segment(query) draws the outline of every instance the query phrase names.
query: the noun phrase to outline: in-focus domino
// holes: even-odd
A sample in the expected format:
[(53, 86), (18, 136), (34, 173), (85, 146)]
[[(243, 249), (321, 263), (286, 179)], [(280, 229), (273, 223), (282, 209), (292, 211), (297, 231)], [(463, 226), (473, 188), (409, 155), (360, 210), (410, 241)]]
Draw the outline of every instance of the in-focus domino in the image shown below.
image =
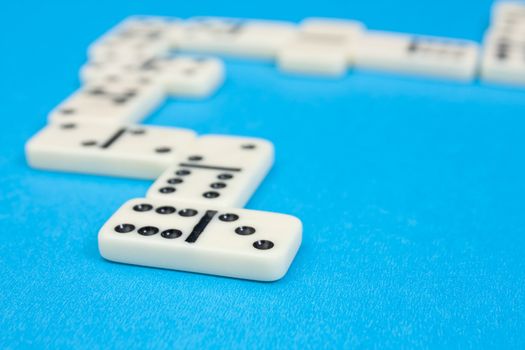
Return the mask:
[(440, 38), (383, 32), (370, 32), (363, 35), (356, 54), (356, 66), (360, 68), (396, 72), (407, 74), (430, 76), (452, 79), (462, 81), (471, 81), (477, 72), (479, 49), (477, 44), (470, 41), (444, 38)]
[(259, 211), (199, 205), (190, 205), (185, 202), (171, 201), (150, 198), (144, 199), (139, 198), (128, 201), (106, 222), (99, 232), (98, 239), (100, 254), (108, 260), (124, 263), (262, 281), (273, 281), (281, 278), (285, 275), (299, 248), (302, 237), (302, 224), (297, 218), (288, 215)]
[(211, 17), (195, 17), (189, 19), (186, 23), (184, 33), (179, 44), (180, 49), (192, 51), (245, 57), (250, 58), (273, 59), (279, 50), (296, 35), (297, 27), (292, 23), (280, 21), (260, 20), (247, 20), (227, 18)]
[(49, 114), (48, 119), (50, 123), (79, 122), (109, 124), (117, 124), (138, 122), (144, 118), (160, 105), (165, 98), (165, 89), (162, 84), (147, 77), (136, 76), (136, 79), (122, 79), (122, 76), (115, 76), (120, 79), (102, 81), (94, 79), (87, 82), (87, 84), (70, 96)]
[(176, 162), (184, 147), (195, 139), (195, 134), (192, 130), (146, 126), (109, 126), (100, 124), (62, 123), (50, 124), (30, 139), (26, 145), (26, 157), (29, 165), (35, 168), (105, 175), (150, 179), (156, 178), (168, 167)]
[(182, 201), (186, 203), (227, 207), (243, 207), (269, 171), (274, 162), (274, 147), (270, 142), (261, 139), (215, 135), (207, 135), (197, 139), (195, 143), (187, 148), (183, 156), (179, 158), (178, 162), (165, 171), (148, 190), (147, 197), (160, 199)]

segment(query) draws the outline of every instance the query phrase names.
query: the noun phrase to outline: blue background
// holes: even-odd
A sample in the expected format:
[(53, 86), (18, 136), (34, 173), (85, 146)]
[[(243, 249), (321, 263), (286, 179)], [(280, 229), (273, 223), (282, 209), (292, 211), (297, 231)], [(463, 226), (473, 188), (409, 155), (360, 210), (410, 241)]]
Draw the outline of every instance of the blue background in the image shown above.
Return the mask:
[(276, 165), (247, 207), (289, 213), (304, 221), (304, 243), (286, 277), (277, 283), (262, 283), (110, 263), (99, 257), (96, 236), (101, 225), (126, 199), (143, 196), (151, 182), (32, 170), (24, 163), (24, 143), (45, 124), (47, 112), (79, 86), (77, 75), (89, 43), (127, 15), (144, 14), (176, 16), (211, 15), (298, 20), (312, 15), (360, 19), (370, 28), (480, 40), (488, 24), (490, 0), (457, 1), (375, 0), (354, 2), (329, 0), (295, 3), (274, 0), (225, 2), (203, 1), (177, 2), (159, 1), (5, 1), (0, 12), (0, 125), (0, 225), (0, 347), (35, 346), (97, 348), (113, 345), (119, 348), (259, 347), (263, 348), (378, 347), (524, 348), (525, 344), (525, 265), (524, 164), (525, 90), (419, 79), (377, 73), (353, 72), (336, 81), (282, 75), (270, 64), (227, 59), (227, 82), (216, 96), (204, 102), (170, 100), (145, 123), (189, 127), (201, 133), (224, 133), (270, 138), (276, 145)]

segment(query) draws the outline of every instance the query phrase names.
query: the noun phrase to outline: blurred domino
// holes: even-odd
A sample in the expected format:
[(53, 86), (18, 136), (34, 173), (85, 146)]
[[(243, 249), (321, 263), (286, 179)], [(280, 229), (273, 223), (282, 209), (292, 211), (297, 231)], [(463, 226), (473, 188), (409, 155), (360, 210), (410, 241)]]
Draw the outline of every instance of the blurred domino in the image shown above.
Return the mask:
[(148, 61), (140, 63), (134, 62), (128, 62), (96, 61), (90, 61), (82, 66), (80, 70), (80, 80), (86, 84), (98, 84), (103, 83), (114, 84), (118, 82), (129, 82), (136, 81), (138, 82), (147, 80), (152, 82), (161, 80), (158, 74), (142, 70), (142, 68)]
[(120, 80), (113, 82), (109, 81), (100, 82), (96, 80), (90, 82), (69, 97), (49, 114), (48, 119), (50, 123), (77, 122), (83, 122), (107, 124), (133, 123), (141, 120), (158, 107), (165, 97), (164, 87), (160, 84), (147, 79), (127, 80)]
[(193, 145), (187, 147), (183, 157), (179, 158), (179, 162), (167, 169), (148, 190), (147, 197), (160, 199), (181, 201), (194, 204), (227, 207), (243, 207), (269, 171), (274, 162), (274, 149), (272, 144), (266, 140), (250, 138), (214, 135), (207, 135), (197, 139)]
[(169, 20), (163, 17), (145, 16), (133, 16), (126, 19), (96, 41), (88, 48), (88, 55), (90, 59), (98, 62), (103, 61), (124, 62), (144, 62), (149, 59), (165, 54), (173, 45), (172, 32), (174, 27), (180, 26), (180, 21), (173, 19)]
[(224, 82), (225, 74), (225, 70), (223, 62), (217, 58), (203, 57), (177, 56), (178, 57), (156, 60), (152, 61), (144, 67), (144, 71), (157, 74), (164, 84), (166, 91), (170, 96), (177, 97), (206, 98), (215, 93)]
[(110, 38), (90, 49), (89, 55), (90, 59), (95, 61), (110, 62), (116, 62), (124, 64), (129, 63), (142, 63), (150, 59), (164, 55), (169, 51), (170, 44), (169, 41), (163, 41), (159, 39), (142, 38), (136, 39), (130, 39)]
[(358, 22), (332, 19), (310, 18), (303, 21), (301, 25), (299, 34), (280, 51), (277, 58), (278, 66), (282, 71), (309, 74), (329, 76), (341, 76), (345, 74), (348, 66), (353, 62), (355, 54), (355, 48), (358, 38), (362, 34), (363, 26)]
[(47, 126), (28, 141), (26, 145), (26, 156), (28, 164), (34, 168), (137, 178), (152, 179), (157, 177), (168, 167), (177, 161), (182, 149), (195, 139), (195, 133), (189, 130), (181, 129), (145, 126), (110, 126), (98, 124), (64, 123), (54, 123)]
[(128, 201), (106, 222), (99, 232), (98, 239), (100, 253), (105, 259), (123, 263), (186, 271), (262, 281), (273, 281), (282, 278), (286, 273), (300, 246), (302, 237), (302, 223), (295, 217), (287, 215), (267, 212), (200, 205), (190, 205), (185, 202), (138, 198)]
[[(495, 38), (497, 39), (503, 37), (516, 41), (525, 42), (525, 3), (517, 7), (515, 2), (502, 2), (500, 6), (496, 6), (494, 7), (500, 11), (495, 11), (494, 16), (491, 21), (491, 25), (485, 36), (484, 41), (485, 42)], [(510, 5), (510, 7), (503, 5)]]
[(481, 77), (483, 81), (497, 83), (516, 85), (525, 85), (525, 41), (520, 42), (516, 42), (504, 37), (493, 38), (486, 41), (483, 50), (481, 69)]
[(225, 80), (225, 68), (223, 62), (216, 58), (184, 56), (178, 56), (173, 58), (161, 58), (153, 59), (139, 65), (130, 64), (122, 65), (117, 65), (109, 63), (89, 63), (81, 68), (81, 80), (88, 84), (114, 84), (122, 80), (145, 81), (159, 90), (174, 97), (205, 98), (210, 96), (218, 90)]
[(292, 23), (280, 21), (260, 20), (248, 20), (213, 17), (194, 17), (186, 21), (184, 33), (179, 44), (180, 49), (198, 52), (232, 55), (252, 58), (273, 59), (279, 50), (296, 35), (296, 26)]
[(350, 20), (339, 19), (319, 18), (305, 18), (300, 25), (300, 29), (302, 33), (324, 35), (332, 37), (332, 41), (337, 42), (345, 51), (347, 62), (352, 65), (355, 61), (356, 50), (359, 41), (365, 30), (364, 26), (361, 22)]
[(510, 22), (525, 21), (525, 1), (519, 0), (502, 0), (500, 1), (494, 1), (491, 12), (491, 24), (494, 24), (498, 22)]
[(432, 76), (453, 79), (461, 81), (469, 81), (473, 79), (476, 73), (478, 61), (478, 45), (471, 41), (400, 34), (374, 31), (363, 36), (358, 48), (356, 58), (356, 66), (360, 68), (396, 72), (408, 74)]
[(525, 2), (519, 1), (498, 1), (493, 4), (492, 13), (491, 26), (484, 36), (484, 41), (481, 64), (481, 79), (486, 82), (516, 85), (525, 85)]

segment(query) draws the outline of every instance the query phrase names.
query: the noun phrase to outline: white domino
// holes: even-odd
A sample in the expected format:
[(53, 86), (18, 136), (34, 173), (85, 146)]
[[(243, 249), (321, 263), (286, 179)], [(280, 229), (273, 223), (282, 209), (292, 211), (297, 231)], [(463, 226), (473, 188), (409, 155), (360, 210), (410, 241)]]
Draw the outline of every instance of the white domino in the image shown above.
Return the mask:
[(429, 76), (452, 79), (460, 81), (469, 81), (473, 79), (477, 71), (479, 48), (477, 44), (470, 41), (444, 38), (440, 38), (383, 32), (374, 32), (370, 31), (363, 35), (356, 54), (356, 66), (362, 68), (408, 74)]
[(112, 29), (91, 45), (88, 49), (88, 55), (91, 60), (108, 62), (109, 61), (126, 63), (129, 62), (143, 62), (147, 60), (165, 54), (173, 46), (172, 33), (173, 27), (179, 26), (180, 21), (176, 20), (169, 20), (161, 17), (145, 16), (134, 16), (125, 20)]
[(302, 223), (295, 217), (288, 215), (258, 211), (200, 205), (190, 205), (186, 202), (170, 201), (149, 198), (145, 199), (140, 198), (128, 201), (106, 222), (99, 232), (98, 239), (100, 254), (108, 260), (124, 263), (262, 281), (272, 281), (280, 279), (285, 275), (299, 248), (302, 237)]
[(197, 17), (189, 19), (186, 23), (184, 34), (180, 40), (179, 47), (184, 50), (188, 50), (198, 52), (221, 54), (253, 58), (268, 59), (273, 59), (281, 48), (288, 42), (295, 37), (297, 30), (296, 26), (292, 23), (280, 21), (260, 20), (247, 20), (213, 17)]
[(347, 59), (344, 47), (341, 46), (341, 42), (334, 36), (323, 34), (300, 33), (302, 34), (288, 46), (281, 50), (277, 57), (277, 64), (279, 69), (284, 72), (314, 75), (331, 76), (339, 77), (345, 74), (347, 69)]
[(85, 84), (98, 84), (106, 82), (109, 84), (115, 84), (121, 82), (143, 82), (148, 81), (161, 83), (163, 79), (162, 74), (155, 72), (151, 72), (144, 69), (149, 61), (139, 63), (129, 62), (125, 63), (109, 61), (105, 62), (90, 61), (82, 66), (80, 69), (80, 80)]
[(108, 124), (117, 124), (138, 122), (147, 116), (162, 103), (165, 98), (165, 89), (163, 85), (156, 81), (147, 77), (134, 76), (135, 80), (116, 75), (117, 81), (93, 79), (69, 97), (49, 114), (48, 119), (50, 123), (78, 122)]
[(146, 126), (110, 126), (90, 123), (86, 124), (76, 123), (56, 123), (48, 125), (26, 143), (26, 158), (30, 166), (35, 168), (105, 175), (150, 179), (156, 178), (168, 167), (176, 162), (184, 147), (195, 139), (195, 133), (191, 130)]
[(280, 51), (277, 57), (278, 68), (282, 71), (296, 73), (339, 77), (345, 74), (348, 66), (352, 64), (355, 58), (356, 46), (359, 38), (363, 31), (363, 26), (360, 22), (353, 21), (317, 18), (308, 18), (301, 22), (299, 34)]
[(147, 197), (168, 200), (173, 200), (200, 205), (209, 205), (225, 207), (243, 207), (269, 171), (274, 162), (274, 147), (270, 142), (261, 139), (215, 135), (207, 135), (197, 139), (193, 145), (187, 147), (179, 161), (165, 171), (148, 190)]
[(504, 37), (491, 39), (486, 41), (483, 50), (481, 69), (481, 76), (482, 80), (488, 82), (525, 86), (525, 41), (517, 42)]
[(154, 40), (147, 38), (121, 40), (117, 37), (112, 39), (106, 39), (106, 41), (92, 48), (89, 53), (90, 59), (95, 61), (110, 62), (117, 62), (122, 64), (131, 63), (142, 63), (153, 58), (165, 55), (169, 50), (170, 45), (169, 41)]
[(174, 97), (197, 98), (202, 99), (212, 95), (224, 84), (225, 74), (224, 63), (219, 59), (208, 57), (178, 56), (172, 58), (160, 58), (151, 60), (139, 65), (129, 64), (95, 63), (84, 65), (81, 70), (81, 80), (88, 84), (115, 84), (123, 80), (129, 80), (131, 76), (134, 81), (142, 82), (146, 81), (155, 86), (168, 95)]
[(225, 77), (225, 68), (223, 62), (217, 58), (205, 57), (178, 56), (174, 58), (164, 59), (153, 61), (149, 67), (152, 73), (159, 73), (168, 94), (174, 97), (205, 98), (215, 93), (223, 84)]
[(494, 24), (498, 22), (510, 22), (525, 21), (525, 1), (508, 0), (506, 1), (495, 1), (492, 7), (491, 20), (491, 24)]

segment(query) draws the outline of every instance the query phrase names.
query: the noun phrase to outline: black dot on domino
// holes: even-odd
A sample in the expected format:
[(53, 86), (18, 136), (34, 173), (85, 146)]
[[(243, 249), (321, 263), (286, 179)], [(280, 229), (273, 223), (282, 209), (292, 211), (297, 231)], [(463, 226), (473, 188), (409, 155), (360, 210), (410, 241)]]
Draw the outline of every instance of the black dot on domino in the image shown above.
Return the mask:
[(171, 152), (171, 148), (167, 147), (159, 147), (155, 149), (155, 152), (158, 153), (167, 153)]
[(172, 184), (179, 184), (183, 182), (183, 180), (179, 178), (171, 178), (167, 180), (167, 183)]
[(127, 102), (128, 98), (123, 96), (121, 97), (117, 97), (113, 99), (113, 102), (117, 104), (125, 104), (123, 103)]
[(179, 170), (175, 172), (176, 175), (181, 176), (185, 176), (190, 174), (192, 173), (188, 170), (182, 169), (183, 170)]
[(94, 95), (104, 95), (105, 93), (105, 91), (101, 88), (96, 88), (89, 90), (89, 94)]
[(174, 207), (170, 206), (163, 206), (156, 209), (156, 212), (160, 214), (171, 214), (175, 212), (177, 210)]
[(198, 155), (196, 155), (188, 157), (188, 160), (191, 161), (200, 161), (204, 158), (203, 157)]
[(133, 210), (139, 212), (143, 212), (148, 211), (154, 208), (153, 207), (153, 206), (149, 204), (141, 203), (143, 204), (138, 204), (134, 206), (133, 205)]
[(87, 146), (87, 147), (91, 146), (95, 146), (97, 143), (96, 141), (92, 140), (82, 141), (82, 146)]
[(165, 186), (167, 187), (163, 187), (159, 189), (159, 192), (165, 194), (167, 194), (175, 192), (176, 190), (175, 188), (170, 186)]
[(235, 221), (240, 217), (238, 215), (230, 213), (226, 213), (228, 214), (223, 214), (219, 216), (219, 220), (226, 222), (230, 222)]
[(240, 226), (235, 229), (235, 233), (239, 234), (240, 235), (250, 235), (256, 232), (256, 231), (253, 227), (247, 226)]
[(260, 250), (266, 250), (270, 249), (274, 247), (274, 243), (268, 240), (258, 240), (253, 243), (253, 247)]
[(127, 91), (126, 90), (125, 95), (128, 99), (129, 98), (136, 96), (137, 92), (137, 91), (132, 89)]
[(60, 114), (61, 113), (65, 115), (70, 115), (75, 113), (75, 109), (73, 108), (64, 108), (60, 110)]
[(145, 134), (145, 130), (143, 129), (133, 129), (135, 130), (130, 130), (130, 133), (134, 135), (141, 135)]
[(223, 174), (219, 174), (217, 177), (218, 179), (223, 180), (228, 180), (233, 178), (233, 175), (225, 173)]
[(151, 226), (147, 226), (140, 228), (137, 232), (141, 235), (146, 236), (150, 236), (155, 234), (159, 232), (159, 230), (157, 227)]
[(252, 150), (256, 148), (256, 145), (252, 144), (245, 144), (241, 145), (241, 148), (247, 150)]
[(210, 199), (216, 198), (220, 196), (221, 195), (217, 192), (213, 191), (209, 191), (204, 193), (203, 192), (203, 197)]
[(59, 126), (63, 129), (69, 130), (67, 129), (74, 129), (76, 126), (76, 124), (72, 123), (66, 123), (68, 124), (63, 124)]
[(118, 224), (114, 229), (116, 232), (121, 233), (128, 233), (133, 231), (134, 229), (135, 231), (135, 226), (131, 224)]
[(227, 186), (225, 183), (219, 182), (215, 182), (210, 185), (211, 188), (215, 189), (219, 189), (223, 188)]
[(163, 238), (170, 239), (174, 239), (179, 237), (183, 234), (182, 233), (180, 230), (174, 229), (168, 229), (160, 233)]
[(179, 211), (179, 215), (185, 217), (189, 217), (197, 215), (197, 210), (191, 209), (184, 209)]

